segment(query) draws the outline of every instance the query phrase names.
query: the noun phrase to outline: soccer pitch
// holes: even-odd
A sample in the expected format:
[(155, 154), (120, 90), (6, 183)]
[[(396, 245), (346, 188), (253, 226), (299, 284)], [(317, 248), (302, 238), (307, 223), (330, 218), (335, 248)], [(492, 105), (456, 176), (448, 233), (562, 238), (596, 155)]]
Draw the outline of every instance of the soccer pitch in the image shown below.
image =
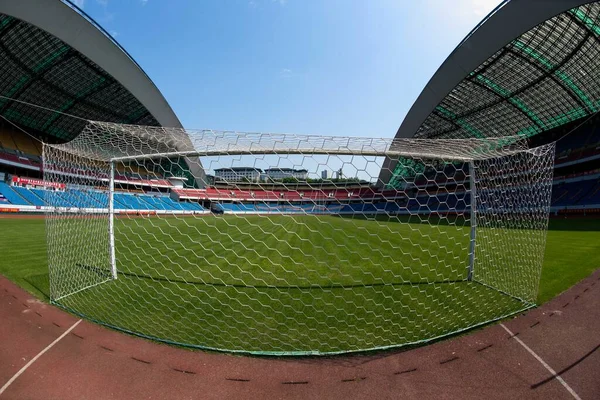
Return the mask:
[[(527, 307), (524, 303), (481, 284), (467, 281), (469, 228), (455, 225), (407, 223), (397, 220), (372, 220), (319, 215), (233, 216), (122, 218), (116, 220), (115, 226), (118, 278), (61, 298), (60, 305), (103, 323), (154, 338), (213, 349), (258, 352), (289, 352), (314, 350), (324, 352), (363, 350), (416, 342), (437, 337), (516, 312)], [(79, 265), (64, 273), (65, 278), (76, 275), (88, 284), (101, 272), (97, 265)], [(87, 246), (73, 251), (89, 251)], [(105, 268), (104, 277), (111, 275)]]
[[(523, 309), (524, 303), (480, 284), (466, 281), (468, 254), (462, 250), (468, 245), (468, 228), (445, 224), (432, 225), (403, 221), (377, 221), (327, 216), (235, 216), (191, 218), (150, 218), (120, 219), (116, 220), (118, 278), (60, 299), (61, 305), (102, 323), (149, 337), (207, 348), (252, 351), (292, 352), (309, 348), (324, 352), (341, 349), (360, 350), (430, 339), (457, 331), (463, 327), (499, 318)], [(1, 272), (31, 291), (48, 296), (48, 287), (43, 220), (0, 220), (2, 230), (14, 233), (14, 244), (5, 248)], [(578, 232), (550, 231), (546, 264), (554, 262), (564, 238), (586, 238), (577, 242), (583, 250), (598, 245), (598, 231), (586, 232), (593, 225), (581, 220)], [(585, 264), (573, 265), (562, 284), (570, 285), (593, 269), (593, 261), (588, 256)], [(560, 253), (564, 259), (578, 259), (577, 246), (568, 253)], [(558, 293), (554, 276), (550, 273), (549, 285)], [(191, 223), (200, 235), (189, 236)], [(431, 268), (432, 262), (443, 268)], [(542, 296), (546, 295), (542, 279)], [(98, 273), (83, 269), (84, 273)]]

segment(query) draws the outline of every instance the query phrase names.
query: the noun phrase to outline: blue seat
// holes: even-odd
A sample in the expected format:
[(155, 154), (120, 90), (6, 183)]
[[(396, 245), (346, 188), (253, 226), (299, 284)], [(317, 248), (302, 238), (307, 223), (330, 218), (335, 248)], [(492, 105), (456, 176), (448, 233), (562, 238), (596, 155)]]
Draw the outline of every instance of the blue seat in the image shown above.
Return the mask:
[(14, 186), (11, 188), (16, 191), (20, 196), (24, 198), (30, 203), (33, 205), (38, 206), (45, 206), (46, 204), (43, 199), (28, 189), (26, 188)]
[(33, 205), (22, 197), (15, 191), (14, 191), (12, 187), (3, 182), (0, 182), (0, 191), (3, 195), (11, 204), (18, 205)]

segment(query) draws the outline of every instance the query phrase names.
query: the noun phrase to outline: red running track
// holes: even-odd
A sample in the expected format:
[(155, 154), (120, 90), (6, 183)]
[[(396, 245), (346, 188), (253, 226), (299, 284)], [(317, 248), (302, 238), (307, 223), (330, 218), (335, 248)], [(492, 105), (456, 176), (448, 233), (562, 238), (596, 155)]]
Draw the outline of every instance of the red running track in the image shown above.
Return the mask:
[[(0, 275), (0, 399), (183, 399), (256, 398), (340, 399), (363, 398), (376, 399), (395, 398), (460, 398), (513, 399), (517, 398), (564, 399), (600, 399), (600, 270), (550, 302), (521, 316), (503, 323), (520, 341), (513, 337), (499, 324), (462, 336), (412, 350), (369, 355), (326, 358), (281, 359), (245, 357), (180, 349), (129, 336), (83, 321), (40, 356), (23, 371), (23, 367), (76, 323), (78, 318), (39, 301)], [(570, 391), (537, 359), (528, 352), (522, 344), (526, 345), (559, 375)]]

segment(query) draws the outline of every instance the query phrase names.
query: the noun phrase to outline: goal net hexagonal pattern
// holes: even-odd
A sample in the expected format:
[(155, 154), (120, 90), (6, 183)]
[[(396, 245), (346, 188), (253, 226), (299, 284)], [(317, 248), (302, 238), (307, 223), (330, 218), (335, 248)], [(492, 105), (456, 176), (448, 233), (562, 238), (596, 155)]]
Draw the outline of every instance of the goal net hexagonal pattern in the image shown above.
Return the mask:
[[(121, 330), (165, 342), (200, 348), (273, 355), (328, 354), (388, 348), (429, 341), (511, 315), (535, 305), (542, 264), (549, 211), (554, 153), (554, 145), (530, 149), (518, 138), (440, 140), (349, 138), (183, 130), (90, 122), (81, 134), (68, 144), (44, 146), (44, 179), (61, 184), (45, 195), (52, 208), (47, 214), (47, 232), (52, 302), (84, 317)], [(381, 181), (382, 170), (392, 178)]]

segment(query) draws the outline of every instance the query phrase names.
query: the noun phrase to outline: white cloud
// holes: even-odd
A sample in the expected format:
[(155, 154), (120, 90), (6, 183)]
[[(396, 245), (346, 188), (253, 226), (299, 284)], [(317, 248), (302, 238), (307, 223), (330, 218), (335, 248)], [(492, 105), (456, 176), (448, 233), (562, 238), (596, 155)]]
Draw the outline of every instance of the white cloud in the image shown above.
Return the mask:
[[(257, 8), (266, 4), (268, 4), (269, 0), (248, 0), (248, 6), (252, 8)], [(288, 3), (288, 0), (271, 0), (269, 1), (273, 4), (279, 5), (283, 7), (284, 6)]]
[(281, 68), (279, 75), (283, 78), (290, 78), (294, 75), (292, 70), (288, 68), (283, 68), (282, 70)]
[(81, 9), (83, 9), (85, 4), (85, 0), (73, 0), (73, 2), (75, 5)]
[(103, 23), (107, 23), (113, 21), (115, 16), (115, 14), (111, 12), (109, 12), (108, 7), (109, 0), (96, 0), (96, 2), (103, 10), (103, 14), (104, 14), (100, 21)]
[(110, 31), (110, 35), (114, 38), (115, 38), (120, 34), (116, 31), (112, 30)]
[(148, 3), (148, 0), (140, 0), (140, 1), (143, 7), (144, 6)]

